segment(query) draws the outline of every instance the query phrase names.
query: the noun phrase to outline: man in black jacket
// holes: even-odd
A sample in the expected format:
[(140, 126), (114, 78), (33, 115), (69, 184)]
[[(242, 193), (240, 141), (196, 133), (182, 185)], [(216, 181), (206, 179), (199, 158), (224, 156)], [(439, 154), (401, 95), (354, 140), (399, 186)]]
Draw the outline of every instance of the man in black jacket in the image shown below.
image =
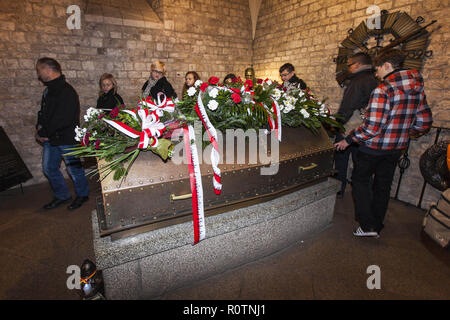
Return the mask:
[(282, 65), (279, 70), (280, 76), (283, 82), (283, 87), (287, 89), (288, 90), (292, 88), (299, 88), (303, 90), (305, 90), (307, 87), (306, 83), (301, 79), (297, 77), (295, 73), (295, 69), (293, 65), (289, 63), (285, 63), (287, 64)]
[(49, 203), (44, 206), (44, 209), (52, 209), (71, 201), (71, 195), (64, 178), (59, 168), (62, 157), (65, 161), (66, 167), (73, 180), (75, 188), (76, 196), (75, 200), (68, 206), (69, 211), (80, 207), (84, 202), (88, 200), (89, 188), (87, 180), (80, 159), (73, 156), (63, 156), (67, 149), (75, 146), (75, 127), (79, 125), (80, 106), (78, 95), (72, 86), (65, 81), (65, 77), (61, 72), (61, 66), (57, 61), (51, 58), (42, 58), (37, 61), (36, 69), (39, 80), (43, 82), (46, 87), (43, 93), (41, 104), (41, 109), (38, 114), (35, 137), (38, 142), (42, 143), (44, 147), (43, 154), (43, 170), (49, 181), (54, 194), (54, 199)]
[[(348, 127), (350, 119), (359, 119), (360, 123), (355, 125), (356, 128), (362, 121), (361, 114), (367, 106), (372, 91), (378, 86), (378, 82), (374, 75), (371, 58), (367, 54), (360, 52), (348, 58), (347, 64), (350, 74), (348, 78), (349, 82), (344, 92), (343, 98), (337, 113), (342, 116), (341, 123), (350, 130), (355, 129)], [(335, 156), (335, 167), (338, 172), (337, 179), (341, 181), (341, 190), (338, 194), (338, 197), (342, 198), (344, 194), (347, 182), (347, 170), (350, 153), (351, 153), (353, 162), (355, 162), (358, 145), (353, 143), (350, 147), (343, 151), (336, 151)], [(336, 142), (340, 141), (344, 138), (341, 134), (337, 134)]]

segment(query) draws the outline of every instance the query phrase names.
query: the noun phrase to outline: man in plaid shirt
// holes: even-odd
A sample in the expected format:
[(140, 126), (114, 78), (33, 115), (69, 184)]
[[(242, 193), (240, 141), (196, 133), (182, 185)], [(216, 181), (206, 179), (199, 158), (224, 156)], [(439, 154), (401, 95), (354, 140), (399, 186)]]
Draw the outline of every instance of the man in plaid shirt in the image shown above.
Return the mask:
[[(352, 176), (352, 189), (355, 205), (355, 217), (360, 225), (354, 232), (354, 236), (377, 237), (384, 226), (383, 222), (390, 197), (390, 190), (397, 162), (407, 145), (410, 135), (422, 134), (431, 128), (432, 120), (432, 114), (425, 97), (423, 79), (417, 70), (410, 70), (400, 69), (405, 57), (399, 50), (390, 50), (379, 55), (374, 61), (377, 76), (384, 81), (372, 92), (363, 123), (361, 126), (350, 132), (346, 138), (335, 144), (336, 150), (344, 150), (354, 141), (360, 145)], [(370, 178), (374, 174), (373, 193), (370, 189)]]

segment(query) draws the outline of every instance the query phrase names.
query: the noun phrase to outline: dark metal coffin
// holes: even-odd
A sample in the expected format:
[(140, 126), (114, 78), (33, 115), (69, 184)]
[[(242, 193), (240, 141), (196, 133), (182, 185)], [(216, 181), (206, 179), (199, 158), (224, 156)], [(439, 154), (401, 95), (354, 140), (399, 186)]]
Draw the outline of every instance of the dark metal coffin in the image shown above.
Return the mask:
[[(222, 152), (223, 164), (219, 164), (223, 189), (220, 195), (215, 195), (212, 183), (213, 171), (210, 164), (204, 162), (200, 166), (202, 176), (205, 216), (219, 213), (269, 200), (280, 195), (297, 190), (308, 185), (322, 181), (333, 173), (333, 155), (334, 149), (330, 139), (323, 128), (316, 134), (303, 127), (297, 128), (283, 128), (282, 141), (279, 145), (279, 165), (277, 175), (261, 175), (261, 167), (269, 167), (260, 163), (249, 164), (249, 149), (247, 140), (245, 163), (239, 164), (226, 161), (226, 149), (225, 142)], [(175, 164), (171, 159), (165, 163), (156, 155), (151, 152), (141, 152), (132, 167), (126, 179), (121, 183), (112, 179), (112, 174), (102, 181), (102, 199), (99, 199), (97, 208), (101, 236), (113, 234), (113, 237), (122, 237), (186, 221), (192, 218), (192, 202), (188, 166), (184, 164)], [(267, 144), (268, 152), (272, 151), (269, 137)], [(236, 147), (235, 150), (235, 160), (237, 160)]]

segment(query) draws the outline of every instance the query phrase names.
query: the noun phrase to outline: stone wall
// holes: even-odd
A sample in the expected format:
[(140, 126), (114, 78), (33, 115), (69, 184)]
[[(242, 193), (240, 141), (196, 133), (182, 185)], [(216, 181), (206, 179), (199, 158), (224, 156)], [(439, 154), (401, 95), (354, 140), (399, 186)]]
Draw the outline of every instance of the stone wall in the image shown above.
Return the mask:
[[(40, 56), (51, 56), (60, 61), (67, 79), (79, 93), (83, 112), (97, 101), (99, 75), (105, 72), (113, 73), (118, 80), (119, 90), (127, 105), (133, 105), (137, 100), (142, 85), (149, 75), (151, 62), (157, 58), (167, 64), (167, 77), (180, 95), (186, 71), (194, 69), (204, 80), (213, 75), (223, 78), (230, 71), (243, 77), (244, 70), (253, 62), (257, 77), (279, 79), (278, 67), (287, 61), (293, 63), (299, 76), (322, 98), (328, 98), (331, 109), (336, 110), (343, 93), (334, 78), (335, 66), (333, 62), (339, 44), (347, 35), (347, 29), (356, 27), (366, 16), (366, 8), (374, 3), (391, 12), (398, 10), (406, 11), (414, 18), (420, 15), (429, 21), (436, 18), (441, 28), (432, 33), (429, 49), (434, 51), (434, 56), (426, 62), (423, 72), (429, 101), (436, 119), (443, 123), (450, 121), (448, 68), (449, 10), (447, 1), (379, 0), (302, 0), (266, 0), (262, 2), (256, 29), (256, 38), (252, 41), (250, 16), (248, 1), (239, 0), (48, 0), (0, 0), (0, 122), (35, 177), (26, 184), (45, 182), (41, 166), (41, 147), (34, 140), (34, 126), (43, 88), (36, 78), (35, 63)], [(410, 143), (411, 166), (404, 175), (399, 198), (416, 205), (422, 186), (422, 178), (418, 169), (418, 158), (433, 141), (435, 129), (430, 134)], [(66, 28), (67, 6), (80, 5), (82, 23), (80, 31)], [(425, 206), (439, 194), (434, 188), (427, 187), (424, 200)]]
[[(435, 30), (430, 37), (431, 42), (427, 50), (433, 50), (433, 57), (427, 60), (422, 72), (429, 104), (431, 106), (436, 124), (449, 126), (450, 116), (448, 105), (450, 101), (450, 89), (448, 60), (450, 51), (448, 50), (450, 9), (447, 1), (429, 0), (425, 1), (405, 0), (324, 0), (320, 1), (310, 0), (299, 1), (291, 0), (263, 0), (259, 15), (253, 48), (254, 52), (253, 62), (257, 77), (276, 79), (280, 80), (278, 70), (283, 63), (290, 62), (296, 67), (296, 72), (321, 99), (328, 98), (328, 104), (333, 111), (337, 111), (343, 92), (335, 80), (335, 66), (332, 59), (337, 56), (339, 44), (347, 37), (347, 30), (356, 27), (370, 16), (366, 12), (367, 6), (376, 5), (391, 12), (404, 11), (414, 19), (418, 16), (423, 16), (427, 23), (435, 19), (439, 21), (427, 30)], [(434, 141), (436, 129), (433, 129), (430, 133), (411, 143), (409, 154), (412, 166), (403, 175), (398, 199), (417, 205), (423, 185), (423, 180), (419, 168), (419, 157)], [(428, 207), (430, 201), (435, 200), (441, 192), (427, 185), (422, 207)], [(397, 171), (393, 185), (392, 194), (396, 191), (399, 176)], [(441, 134), (441, 138), (449, 139), (448, 131)]]
[[(95, 105), (98, 95), (98, 79), (103, 72), (110, 72), (116, 76), (121, 94), (128, 106), (136, 103), (142, 86), (148, 77), (152, 60), (159, 59), (166, 63), (168, 79), (180, 96), (185, 74), (188, 70), (198, 71), (203, 81), (213, 75), (222, 78), (230, 72), (243, 76), (245, 70), (251, 63), (252, 51), (250, 15), (247, 2), (238, 0), (225, 1), (217, 0), (178, 1), (170, 0), (147, 1), (138, 0), (0, 0), (0, 122), (34, 177), (27, 185), (46, 181), (42, 172), (41, 159), (42, 147), (34, 141), (34, 128), (43, 88), (36, 75), (35, 63), (38, 58), (45, 56), (56, 58), (61, 64), (67, 80), (72, 84), (79, 94), (83, 114), (87, 107)], [(78, 5), (81, 10), (81, 30), (69, 30), (65, 24), (70, 15), (66, 11), (70, 5)]]

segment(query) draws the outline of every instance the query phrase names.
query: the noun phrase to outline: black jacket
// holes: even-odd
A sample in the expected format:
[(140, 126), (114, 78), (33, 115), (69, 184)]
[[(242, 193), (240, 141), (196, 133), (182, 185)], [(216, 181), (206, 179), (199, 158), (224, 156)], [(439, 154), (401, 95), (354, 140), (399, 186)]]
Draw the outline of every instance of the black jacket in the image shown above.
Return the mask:
[(296, 76), (296, 74), (295, 74), (287, 81), (290, 83), (300, 88), (300, 89), (305, 90), (307, 87), (306, 83), (301, 79)]
[(378, 86), (378, 82), (375, 77), (372, 69), (366, 69), (355, 73), (348, 76), (349, 81), (348, 85), (344, 91), (344, 95), (337, 113), (343, 116), (343, 119), (340, 121), (344, 124), (350, 119), (354, 111), (358, 109), (365, 108), (369, 102), (370, 96), (373, 90)]
[(42, 126), (38, 131), (39, 136), (49, 138), (50, 145), (72, 145), (77, 143), (74, 138), (75, 136), (75, 127), (79, 125), (80, 107), (79, 98), (77, 93), (73, 87), (65, 81), (64, 75), (61, 76), (51, 81), (44, 83), (47, 88), (44, 91), (41, 102), (41, 109), (38, 113), (38, 119), (36, 127)]
[[(173, 99), (177, 97), (176, 93), (172, 86), (164, 76), (157, 81), (157, 83), (151, 88), (150, 93), (152, 99), (156, 99), (159, 92), (163, 92), (167, 98), (171, 98)], [(148, 80), (147, 80), (142, 88), (142, 92), (144, 92), (148, 84)]]
[(112, 109), (120, 105), (124, 104), (123, 100), (120, 95), (116, 93), (114, 95), (114, 88), (111, 89), (111, 90), (104, 94), (103, 94), (98, 98), (97, 103), (97, 108), (108, 109)]

